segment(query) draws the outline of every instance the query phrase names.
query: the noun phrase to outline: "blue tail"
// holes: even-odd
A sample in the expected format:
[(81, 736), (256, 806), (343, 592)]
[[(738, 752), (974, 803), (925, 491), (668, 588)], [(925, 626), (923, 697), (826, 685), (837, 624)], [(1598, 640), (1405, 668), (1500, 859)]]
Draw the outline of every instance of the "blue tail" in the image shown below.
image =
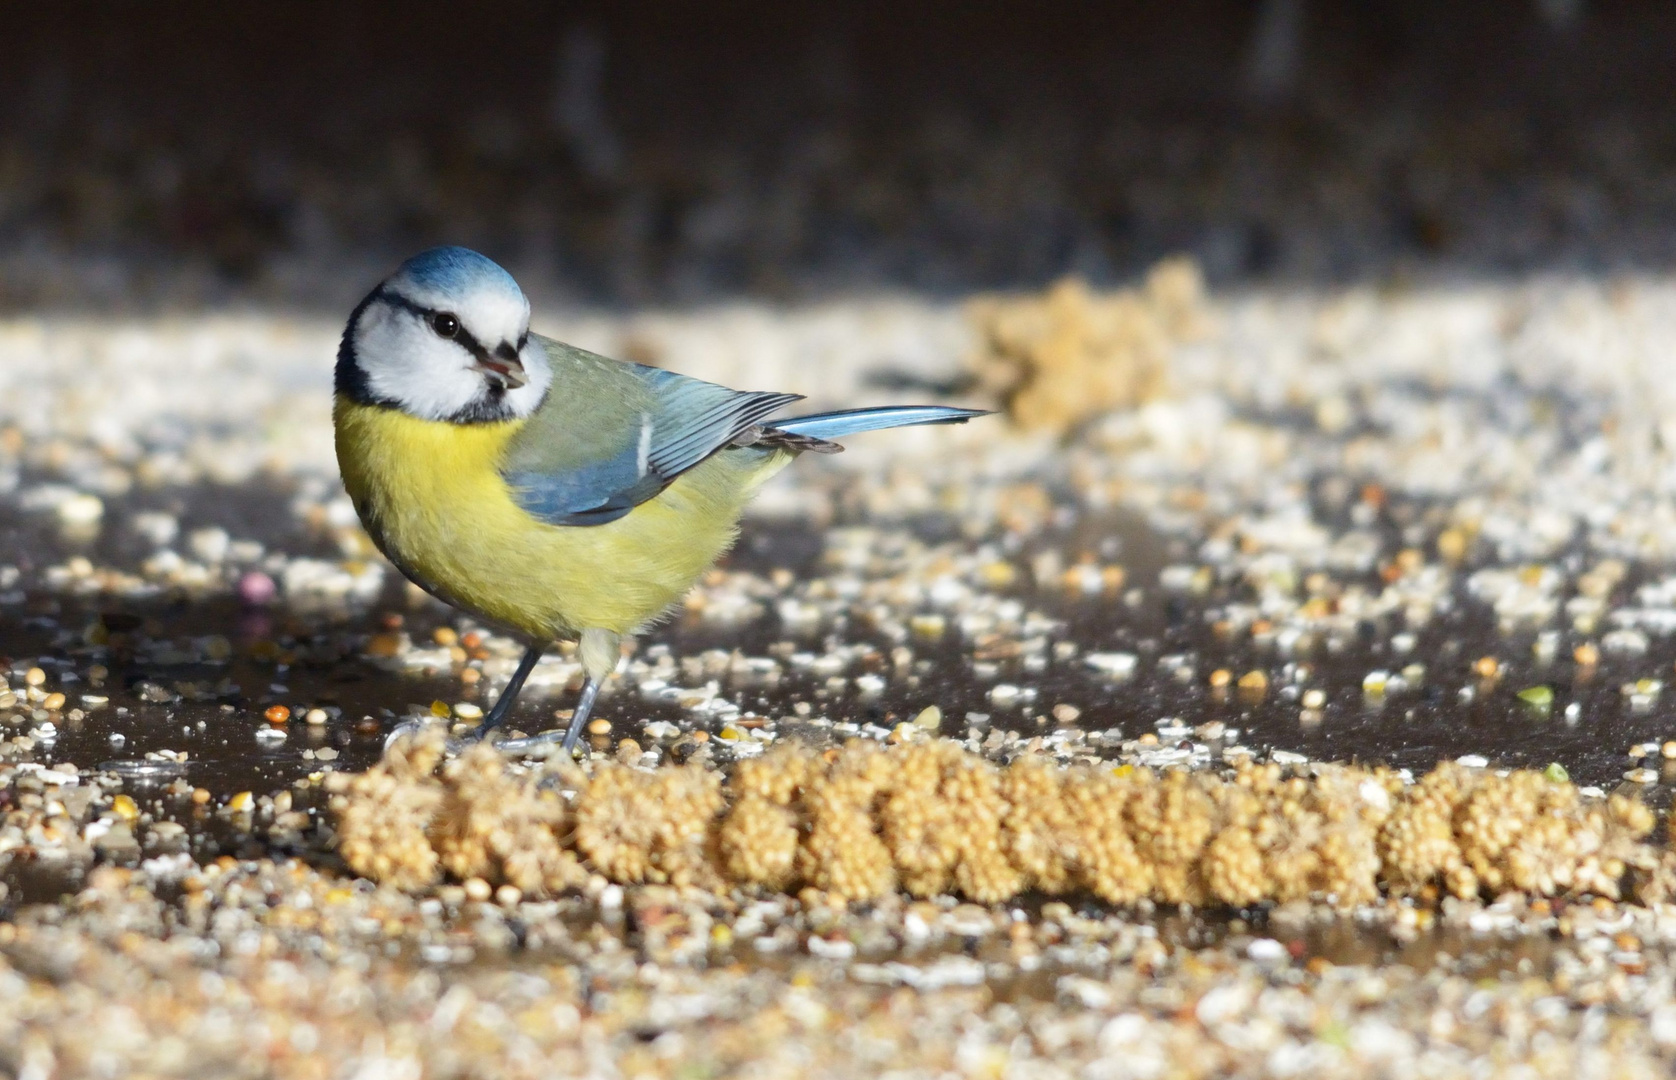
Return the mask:
[(830, 440), (857, 433), (897, 427), (933, 424), (963, 423), (973, 417), (988, 415), (988, 411), (938, 406), (887, 406), (825, 413), (773, 422), (770, 429), (819, 440)]

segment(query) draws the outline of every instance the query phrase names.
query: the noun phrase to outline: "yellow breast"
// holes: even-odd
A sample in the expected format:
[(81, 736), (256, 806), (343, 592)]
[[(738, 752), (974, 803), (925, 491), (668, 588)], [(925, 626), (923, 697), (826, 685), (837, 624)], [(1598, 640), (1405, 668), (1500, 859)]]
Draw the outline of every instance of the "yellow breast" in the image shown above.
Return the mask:
[(572, 636), (589, 627), (630, 634), (674, 604), (732, 543), (743, 506), (764, 480), (790, 460), (790, 454), (724, 451), (682, 475), (661, 494), (613, 522), (595, 526), (551, 526), (528, 515), (515, 502), (498, 470), (507, 446), (523, 422), (465, 425), (416, 419), (394, 409), (359, 405), (339, 396), (334, 407), (337, 452), (344, 482), (361, 518), (377, 545), (406, 576), (445, 602), (538, 639)]

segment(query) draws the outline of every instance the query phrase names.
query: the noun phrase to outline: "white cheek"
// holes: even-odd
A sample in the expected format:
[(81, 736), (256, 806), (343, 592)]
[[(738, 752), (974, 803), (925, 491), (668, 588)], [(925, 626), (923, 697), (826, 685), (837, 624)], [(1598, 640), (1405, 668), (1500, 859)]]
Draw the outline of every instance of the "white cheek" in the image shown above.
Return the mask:
[(370, 389), (377, 398), (398, 402), (407, 413), (423, 418), (440, 420), (456, 414), (471, 405), (482, 392), (484, 384), (481, 374), (469, 369), (470, 358), (458, 346), (437, 337), (427, 329), (395, 316), (369, 320), (358, 337), (357, 352)]

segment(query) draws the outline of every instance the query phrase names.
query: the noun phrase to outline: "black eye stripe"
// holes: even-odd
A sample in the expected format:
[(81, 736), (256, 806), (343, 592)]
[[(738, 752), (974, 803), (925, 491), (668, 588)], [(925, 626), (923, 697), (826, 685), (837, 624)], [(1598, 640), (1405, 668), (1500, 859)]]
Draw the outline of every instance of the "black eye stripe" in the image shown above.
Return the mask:
[(475, 339), (465, 327), (461, 325), (451, 340), (458, 342), (476, 359), (481, 360), (487, 359), (489, 355), (487, 350)]
[[(418, 304), (398, 293), (388, 290), (380, 290), (381, 298), (393, 306), (409, 312), (417, 316), (428, 325), (437, 316), (445, 313)], [(448, 339), (456, 342), (464, 348), (477, 360), (482, 361), (488, 359), (491, 354), (472, 335), (456, 317), (457, 329), (453, 336)]]

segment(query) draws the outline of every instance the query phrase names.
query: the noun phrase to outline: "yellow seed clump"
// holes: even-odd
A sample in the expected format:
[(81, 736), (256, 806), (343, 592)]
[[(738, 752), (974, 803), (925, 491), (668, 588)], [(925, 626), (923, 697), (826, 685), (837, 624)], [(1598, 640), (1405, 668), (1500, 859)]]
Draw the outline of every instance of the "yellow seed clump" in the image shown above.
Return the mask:
[(1123, 776), (1098, 771), (1067, 774), (1061, 793), (1073, 821), (1079, 880), (1102, 899), (1115, 904), (1132, 903), (1148, 897), (1152, 891), (1153, 867), (1139, 854), (1125, 815), (1131, 797), (1150, 777), (1139, 772)]
[(738, 882), (782, 890), (788, 888), (795, 879), (797, 857), (800, 840), (798, 819), (790, 809), (756, 794), (745, 794), (731, 809), (718, 832), (718, 849), (723, 871), (727, 877)]
[(896, 776), (880, 807), (880, 825), (905, 889), (915, 896), (925, 897), (951, 891), (951, 886), (972, 899), (986, 902), (1005, 900), (1022, 889), (1022, 875), (1002, 856), (1001, 823), (1006, 811), (994, 766), (945, 740), (912, 744), (894, 757)]
[(855, 742), (836, 753), (818, 782), (809, 784), (804, 801), (810, 829), (799, 852), (798, 877), (809, 885), (842, 900), (864, 900), (880, 896), (895, 888), (896, 876), (891, 853), (877, 833), (873, 808), (878, 794), (889, 780), (893, 762), (876, 744)]
[(443, 868), (457, 879), (481, 878), (494, 885), (510, 885), (524, 894), (549, 894), (582, 883), (587, 877), (574, 853), (564, 849), (559, 839), (567, 824), (566, 806), (558, 791), (543, 790), (535, 773), (516, 778), (508, 774), (505, 759), (491, 747), (478, 743), (443, 769), (444, 798), (428, 833)]
[(432, 731), (396, 740), (379, 763), (360, 775), (334, 774), (333, 808), (337, 818), (339, 851), (349, 867), (357, 873), (408, 891), (429, 887), (437, 881), (441, 869), (439, 856), (426, 831), (442, 800), (442, 787), (433, 774), (443, 755), (444, 739), (440, 732)]
[(1142, 901), (1236, 906), (1310, 899), (1347, 907), (1439, 888), (1460, 896), (1524, 894), (1616, 896), (1629, 879), (1643, 898), (1676, 897), (1676, 848), (1662, 855), (1645, 842), (1655, 815), (1635, 798), (1585, 799), (1575, 786), (1529, 770), (1504, 774), (1447, 763), (1413, 784), (1388, 771), (1318, 764), (1304, 774), (1246, 760), (1225, 772), (1065, 766), (1027, 752), (1003, 768), (949, 740), (919, 739), (888, 747), (864, 740), (821, 752), (789, 742), (737, 765), (729, 776), (699, 764), (646, 768), (605, 761), (591, 768), (520, 770), (480, 747), (443, 766), (441, 736), (434, 733), (399, 740), (367, 774), (331, 780), (341, 853), (354, 871), (410, 891), (431, 888), (444, 877), (539, 896), (582, 883), (588, 869), (616, 882), (812, 891), (836, 901), (870, 900), (899, 888), (917, 897), (956, 893), (979, 903), (1003, 902), (1029, 889), (1049, 896), (1088, 892), (1113, 905)]
[(786, 889), (794, 882), (801, 823), (790, 807), (808, 776), (810, 757), (784, 744), (761, 757), (740, 762), (731, 780), (736, 801), (718, 827), (717, 846), (724, 874), (732, 880), (774, 889)]
[(1153, 891), (1164, 903), (1203, 903), (1206, 896), (1196, 874), (1198, 858), (1213, 829), (1211, 801), (1196, 778), (1184, 771), (1174, 770), (1166, 774), (1162, 782), (1143, 784), (1129, 805), (1129, 822), (1139, 853), (1153, 865)]
[(1211, 894), (1224, 903), (1234, 906), (1254, 905), (1266, 897), (1268, 884), (1263, 855), (1255, 837), (1248, 827), (1241, 825), (1225, 828), (1211, 841), (1206, 850), (1205, 869), (1206, 886)]
[(1383, 826), (1378, 837), (1380, 858), (1386, 880), (1399, 892), (1416, 892), (1442, 876), (1455, 873), (1462, 864), (1463, 858), (1453, 830), (1453, 811), (1461, 796), (1459, 778), (1462, 772), (1457, 766), (1445, 765), (1423, 778)]
[(1022, 757), (1001, 773), (999, 794), (1009, 809), (1001, 824), (1001, 850), (1008, 862), (1025, 876), (1025, 886), (1056, 894), (1067, 891), (1072, 885), (1077, 870), (1076, 821), (1063, 793), (1066, 772), (1040, 757)]
[(707, 842), (722, 804), (719, 774), (694, 766), (647, 772), (614, 763), (603, 765), (584, 784), (577, 798), (575, 845), (595, 869), (613, 880), (633, 883), (648, 882), (681, 886), (711, 883), (716, 876), (706, 853)]
[(1203, 283), (1198, 267), (1190, 261), (1170, 258), (1154, 267), (1143, 288), (1097, 295), (1081, 279), (1067, 278), (1038, 295), (980, 298), (971, 305), (970, 314), (981, 343), (975, 362), (976, 372), (987, 389), (1001, 397), (1013, 422), (1026, 429), (1064, 431), (1093, 416), (1145, 402), (1161, 392), (1170, 352), (1177, 342), (1193, 339), (1204, 330)]

